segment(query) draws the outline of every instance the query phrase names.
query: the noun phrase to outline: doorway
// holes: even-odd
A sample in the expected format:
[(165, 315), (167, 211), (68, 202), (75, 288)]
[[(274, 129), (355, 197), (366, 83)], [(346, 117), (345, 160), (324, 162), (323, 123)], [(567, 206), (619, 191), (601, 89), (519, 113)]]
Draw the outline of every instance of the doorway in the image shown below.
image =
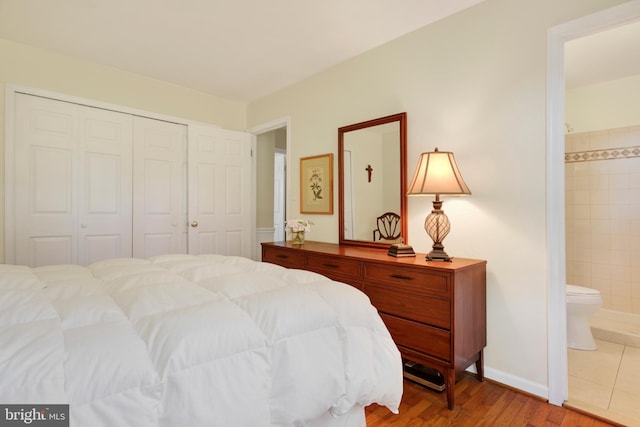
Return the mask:
[(547, 254), (548, 278), (548, 322), (549, 326), (548, 341), (549, 354), (548, 361), (549, 402), (561, 406), (568, 397), (568, 369), (566, 335), (566, 320), (565, 285), (566, 281), (565, 224), (565, 190), (564, 139), (565, 135), (564, 112), (565, 107), (564, 66), (565, 42), (640, 20), (640, 2), (629, 2), (613, 8), (549, 29), (547, 49), (547, 135), (546, 139), (547, 189), (547, 237), (548, 249)]
[(290, 161), (291, 144), (290, 131), (290, 119), (287, 117), (257, 126), (247, 130), (256, 136), (254, 153), (255, 171), (255, 190), (254, 197), (256, 209), (255, 214), (256, 238), (255, 259), (261, 260), (261, 242), (267, 242), (285, 240), (284, 223), (290, 208), (291, 197), (289, 193), (291, 178), (287, 172)]
[(638, 232), (633, 222), (640, 221), (640, 189), (636, 184), (640, 171), (640, 157), (637, 153), (640, 143), (640, 73), (636, 54), (640, 49), (640, 20), (565, 42), (565, 128), (566, 283), (597, 290), (604, 304), (589, 318), (596, 347), (592, 352), (568, 348), (568, 405), (595, 413), (625, 424), (640, 424), (640, 412), (637, 408), (637, 393), (640, 389), (640, 335), (636, 325), (640, 324), (640, 309), (634, 288), (633, 262)]

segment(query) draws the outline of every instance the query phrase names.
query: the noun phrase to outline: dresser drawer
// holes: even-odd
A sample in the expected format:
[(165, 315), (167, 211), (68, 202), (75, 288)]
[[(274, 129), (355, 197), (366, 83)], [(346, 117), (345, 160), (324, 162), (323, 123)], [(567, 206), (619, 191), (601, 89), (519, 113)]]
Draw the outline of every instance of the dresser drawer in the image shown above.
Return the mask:
[(381, 313), (381, 316), (393, 339), (396, 345), (418, 351), (446, 362), (451, 362), (451, 354), (450, 333), (446, 331), (428, 326), (423, 324)]
[(423, 268), (419, 269), (407, 268), (399, 268), (392, 265), (372, 264), (365, 265), (364, 279), (366, 283), (390, 284), (396, 287), (417, 292), (435, 295), (448, 296), (449, 292), (448, 275), (428, 272)]
[(388, 286), (365, 284), (365, 292), (369, 297), (373, 305), (381, 312), (412, 320), (446, 329), (450, 329), (450, 320), (451, 312), (449, 300), (436, 298), (401, 290)]
[(262, 261), (272, 263), (291, 268), (304, 268), (304, 263), (305, 257), (303, 252), (294, 250), (271, 247), (263, 247), (263, 254)]
[(362, 276), (362, 262), (358, 261), (334, 257), (328, 257), (313, 255), (307, 255), (306, 266), (309, 269), (319, 273), (324, 274), (332, 278), (337, 277), (341, 277), (351, 279), (360, 279)]

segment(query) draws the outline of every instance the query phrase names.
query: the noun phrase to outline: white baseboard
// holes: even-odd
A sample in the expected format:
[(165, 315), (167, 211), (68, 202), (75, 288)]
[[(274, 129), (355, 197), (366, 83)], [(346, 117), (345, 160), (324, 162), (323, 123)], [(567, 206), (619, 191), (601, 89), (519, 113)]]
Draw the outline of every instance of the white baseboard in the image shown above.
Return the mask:
[(547, 386), (530, 381), (522, 378), (485, 366), (484, 371), (484, 376), (491, 380), (522, 391), (539, 397), (548, 401), (549, 395), (549, 391)]

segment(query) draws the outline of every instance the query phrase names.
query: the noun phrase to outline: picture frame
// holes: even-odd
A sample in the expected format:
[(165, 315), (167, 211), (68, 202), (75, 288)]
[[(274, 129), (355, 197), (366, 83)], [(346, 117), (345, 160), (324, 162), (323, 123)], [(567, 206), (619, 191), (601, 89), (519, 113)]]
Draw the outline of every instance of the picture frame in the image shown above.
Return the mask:
[(300, 213), (305, 214), (325, 214), (329, 215), (333, 214), (333, 154), (330, 153), (308, 157), (300, 158)]

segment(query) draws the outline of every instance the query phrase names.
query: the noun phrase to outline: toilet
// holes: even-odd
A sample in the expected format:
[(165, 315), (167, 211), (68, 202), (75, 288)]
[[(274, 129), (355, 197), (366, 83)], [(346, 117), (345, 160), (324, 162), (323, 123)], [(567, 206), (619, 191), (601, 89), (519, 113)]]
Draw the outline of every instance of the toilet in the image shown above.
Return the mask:
[(581, 350), (595, 350), (597, 349), (590, 327), (589, 319), (602, 305), (602, 299), (599, 291), (595, 289), (579, 286), (567, 284), (565, 293), (566, 297), (567, 317), (567, 343), (569, 348)]

